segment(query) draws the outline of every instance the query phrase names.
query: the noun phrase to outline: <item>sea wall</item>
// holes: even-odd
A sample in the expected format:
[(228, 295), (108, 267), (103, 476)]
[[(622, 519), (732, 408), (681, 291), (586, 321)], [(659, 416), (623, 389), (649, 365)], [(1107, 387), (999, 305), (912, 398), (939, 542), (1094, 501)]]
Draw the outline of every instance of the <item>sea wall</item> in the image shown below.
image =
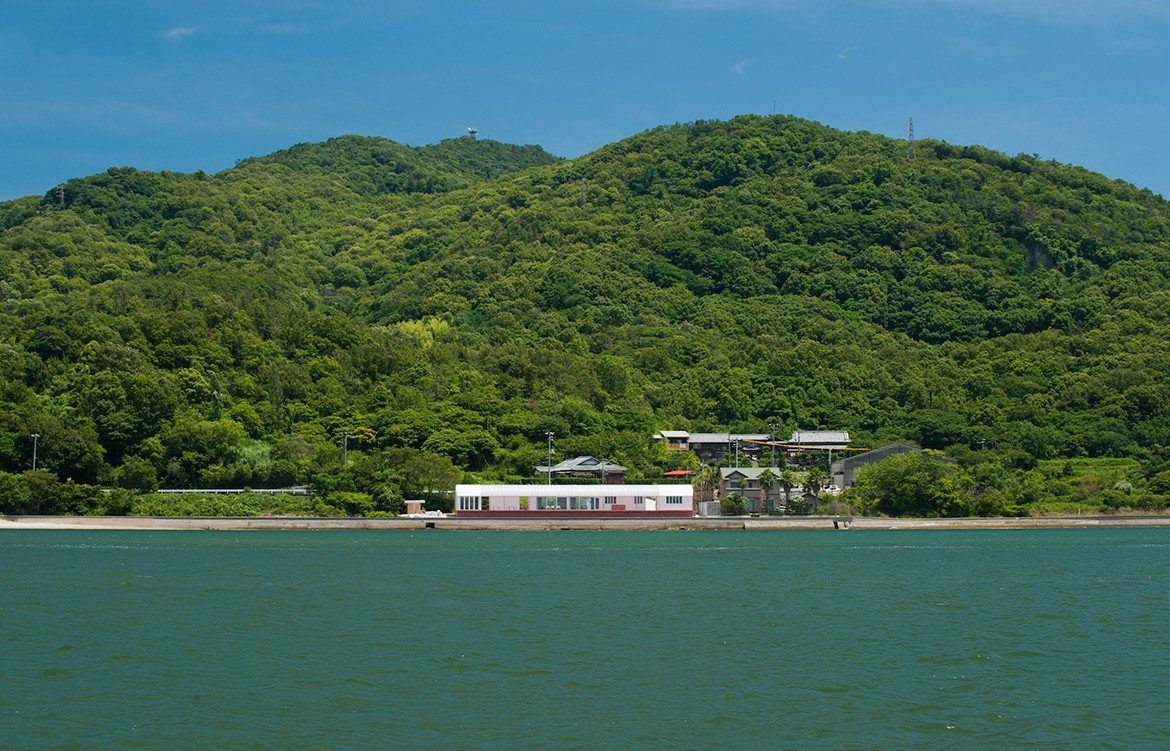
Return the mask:
[(0, 529), (159, 530), (209, 530), (232, 531), (266, 530), (373, 531), (526, 531), (593, 530), (629, 531), (732, 530), (764, 531), (777, 530), (840, 530), (1017, 529), (1120, 527), (1170, 527), (1170, 516), (1110, 515), (1106, 516), (934, 519), (898, 519), (871, 517), (800, 516), (796, 517), (637, 518), (474, 518), (446, 516), (382, 518), (266, 517), (113, 517), (11, 516), (0, 517)]

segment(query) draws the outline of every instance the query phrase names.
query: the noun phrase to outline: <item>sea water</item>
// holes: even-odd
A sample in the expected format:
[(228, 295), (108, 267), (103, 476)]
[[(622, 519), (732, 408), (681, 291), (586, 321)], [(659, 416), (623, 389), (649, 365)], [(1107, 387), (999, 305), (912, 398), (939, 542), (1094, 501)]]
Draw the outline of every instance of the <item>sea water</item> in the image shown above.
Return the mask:
[(0, 543), (0, 748), (19, 749), (1163, 749), (1170, 743), (1170, 618), (1170, 532), (1165, 530), (853, 531), (819, 532), (169, 532), (3, 531)]

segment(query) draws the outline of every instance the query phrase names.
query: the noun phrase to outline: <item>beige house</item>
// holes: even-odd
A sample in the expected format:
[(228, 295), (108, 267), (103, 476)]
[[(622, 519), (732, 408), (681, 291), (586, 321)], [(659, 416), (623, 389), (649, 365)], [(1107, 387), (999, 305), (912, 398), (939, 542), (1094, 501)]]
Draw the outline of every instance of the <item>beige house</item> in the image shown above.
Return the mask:
[[(778, 481), (783, 468), (775, 467), (735, 467), (720, 469), (719, 485), (718, 490), (720, 499), (732, 493), (738, 493), (747, 500), (749, 513), (765, 513), (782, 512), (786, 510), (784, 486)], [(764, 472), (769, 472), (773, 480), (769, 483)], [(761, 475), (765, 476), (761, 482)]]

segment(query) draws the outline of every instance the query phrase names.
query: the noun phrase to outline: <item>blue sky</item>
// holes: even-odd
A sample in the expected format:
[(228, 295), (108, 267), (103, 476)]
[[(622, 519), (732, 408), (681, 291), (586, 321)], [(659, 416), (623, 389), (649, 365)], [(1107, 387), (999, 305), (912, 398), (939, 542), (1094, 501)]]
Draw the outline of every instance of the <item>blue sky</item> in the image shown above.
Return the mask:
[(574, 157), (656, 125), (778, 111), (842, 128), (905, 137), (908, 118), (914, 117), (916, 135), (1078, 164), (1170, 197), (1170, 0), (515, 0), (508, 2), (437, 0), (334, 0), (327, 2), (108, 0), (5, 0), (0, 42), (0, 199), (43, 193), (62, 181), (126, 164), (140, 169), (217, 172), (246, 157), (343, 134), (378, 135), (416, 146), (462, 135), (470, 125), (500, 141), (539, 144), (556, 155)]

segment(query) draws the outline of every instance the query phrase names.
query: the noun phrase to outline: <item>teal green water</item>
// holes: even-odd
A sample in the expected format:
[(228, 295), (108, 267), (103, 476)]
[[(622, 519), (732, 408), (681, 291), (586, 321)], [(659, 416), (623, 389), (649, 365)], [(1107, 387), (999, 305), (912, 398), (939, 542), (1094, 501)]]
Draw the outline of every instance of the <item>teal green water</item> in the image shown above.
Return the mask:
[(1161, 529), (973, 532), (399, 533), (3, 532), (0, 543), (0, 748), (24, 749), (1163, 749), (1170, 740), (1165, 698), (1170, 685), (1170, 532)]

